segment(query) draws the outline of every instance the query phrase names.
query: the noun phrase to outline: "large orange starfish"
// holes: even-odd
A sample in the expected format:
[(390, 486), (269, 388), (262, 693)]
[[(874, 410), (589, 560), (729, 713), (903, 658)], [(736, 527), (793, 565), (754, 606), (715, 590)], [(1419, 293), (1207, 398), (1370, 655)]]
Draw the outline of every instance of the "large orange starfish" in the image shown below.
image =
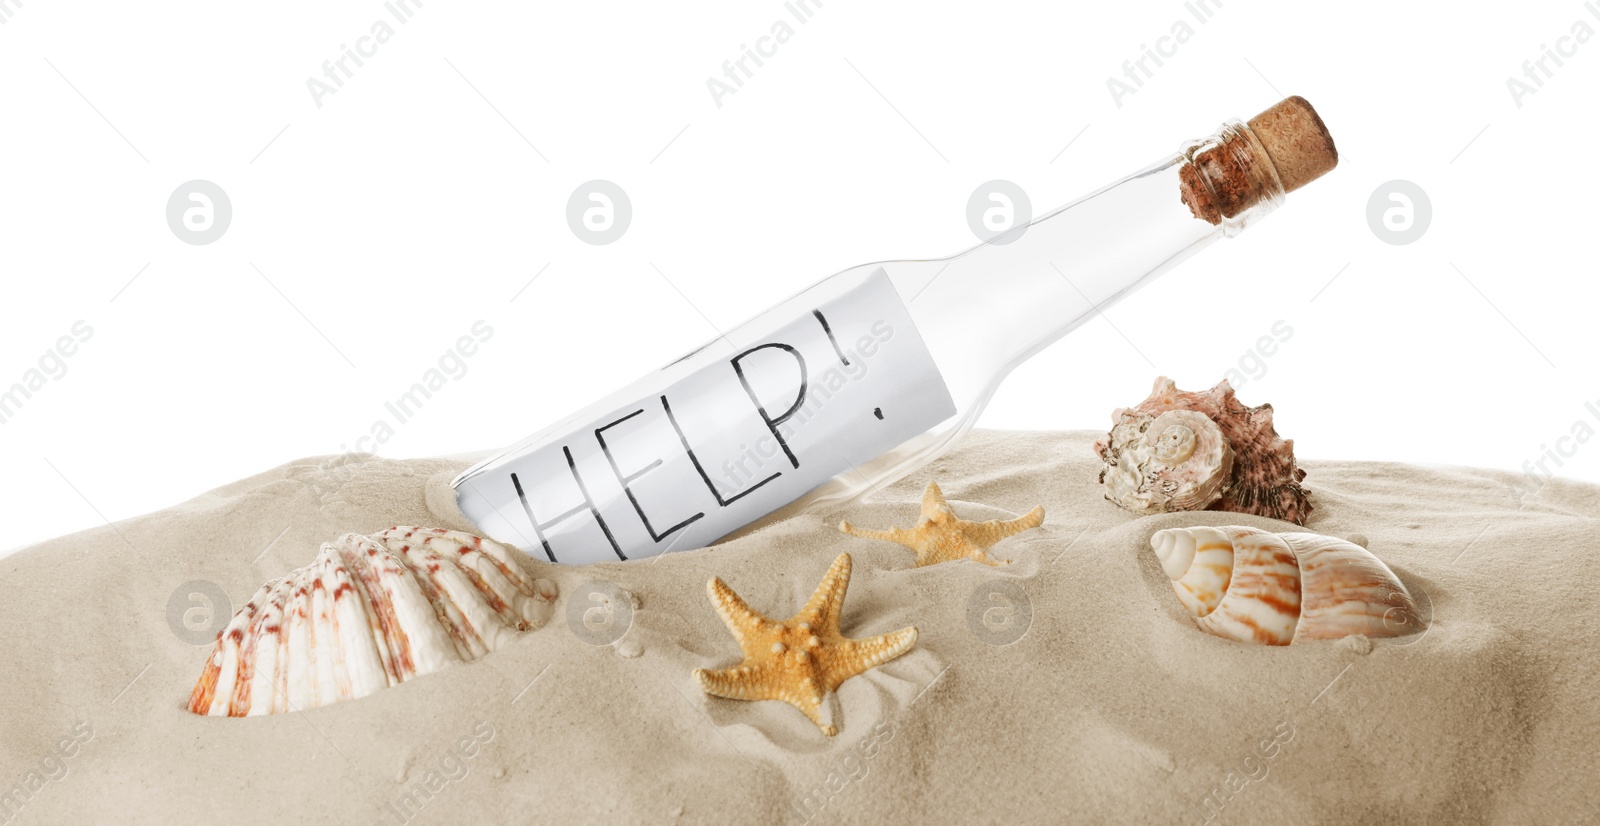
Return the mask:
[(942, 562), (971, 559), (987, 565), (995, 566), (1001, 564), (987, 554), (988, 549), (1003, 539), (1042, 524), (1044, 517), (1043, 506), (1037, 506), (1025, 515), (1013, 520), (993, 520), (981, 523), (965, 521), (956, 516), (936, 483), (930, 482), (923, 497), (919, 522), (911, 529), (892, 528), (882, 531), (856, 528), (846, 521), (839, 524), (842, 531), (853, 536), (891, 541), (905, 546), (916, 552), (916, 566), (921, 567)]
[(834, 562), (808, 602), (798, 614), (783, 622), (773, 621), (754, 611), (718, 577), (707, 582), (711, 600), (744, 653), (745, 660), (736, 667), (720, 670), (695, 669), (694, 676), (701, 688), (710, 695), (737, 700), (781, 700), (798, 708), (828, 736), (837, 735), (837, 726), (823, 723), (820, 712), (824, 698), (846, 680), (907, 652), (918, 638), (915, 626), (865, 639), (848, 639), (839, 632), (840, 612), (851, 574), (851, 557), (842, 553)]

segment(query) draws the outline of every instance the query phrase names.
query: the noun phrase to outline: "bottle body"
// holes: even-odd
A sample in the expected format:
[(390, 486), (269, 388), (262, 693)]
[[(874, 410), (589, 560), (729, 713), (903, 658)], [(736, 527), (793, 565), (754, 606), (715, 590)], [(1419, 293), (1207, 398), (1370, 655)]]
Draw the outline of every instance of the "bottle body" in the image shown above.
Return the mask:
[(1210, 138), (1185, 144), (1180, 152), (1030, 223), (949, 258), (884, 262), (853, 267), (829, 277), (662, 369), (465, 472), (454, 482), (462, 512), (491, 537), (552, 561), (589, 562), (634, 558), (698, 547), (804, 509), (830, 509), (899, 478), (940, 455), (970, 429), (1004, 377), (1019, 363), (1218, 238), (1235, 234), (1282, 202), (1283, 191), (1269, 162), (1259, 162), (1248, 126), (1232, 121)]

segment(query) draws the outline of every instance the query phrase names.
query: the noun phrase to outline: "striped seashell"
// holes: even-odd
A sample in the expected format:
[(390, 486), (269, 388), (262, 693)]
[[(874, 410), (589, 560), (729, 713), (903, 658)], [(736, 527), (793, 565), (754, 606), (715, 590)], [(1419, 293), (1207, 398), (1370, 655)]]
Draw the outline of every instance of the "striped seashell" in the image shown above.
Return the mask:
[(548, 580), (532, 580), (513, 557), (516, 552), (474, 535), (432, 528), (395, 527), (374, 535), (347, 534), (322, 546), (313, 563), (261, 588), (235, 615), (220, 635), (189, 700), (188, 710), (201, 715), (249, 716), (296, 711), (357, 698), (424, 674), (478, 658), (515, 638), (516, 633), (543, 625), (552, 613), (556, 589)]
[(1274, 645), (1358, 635), (1383, 638), (1404, 636), (1423, 630), (1424, 624), (1408, 591), (1390, 569), (1364, 548), (1334, 537), (1308, 533), (1275, 533), (1242, 526), (1175, 528), (1157, 531), (1149, 541), (1180, 601), (1204, 631), (1228, 639)]

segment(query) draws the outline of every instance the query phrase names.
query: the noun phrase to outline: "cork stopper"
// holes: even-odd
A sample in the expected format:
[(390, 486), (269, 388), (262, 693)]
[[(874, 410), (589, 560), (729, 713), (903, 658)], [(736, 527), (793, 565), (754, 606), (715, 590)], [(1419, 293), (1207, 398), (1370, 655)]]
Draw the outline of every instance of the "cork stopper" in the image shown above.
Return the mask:
[(1338, 164), (1338, 153), (1328, 129), (1310, 103), (1300, 96), (1291, 96), (1279, 102), (1249, 120), (1248, 125), (1266, 152), (1276, 170), (1284, 192), (1294, 191), (1331, 170)]
[(1185, 145), (1187, 162), (1179, 167), (1181, 199), (1194, 216), (1217, 226), (1229, 219), (1231, 231), (1237, 232), (1262, 203), (1270, 211), (1286, 192), (1296, 190), (1337, 166), (1337, 150), (1324, 123), (1304, 97), (1293, 96), (1283, 100), (1251, 119), (1248, 124), (1226, 123), (1216, 135)]

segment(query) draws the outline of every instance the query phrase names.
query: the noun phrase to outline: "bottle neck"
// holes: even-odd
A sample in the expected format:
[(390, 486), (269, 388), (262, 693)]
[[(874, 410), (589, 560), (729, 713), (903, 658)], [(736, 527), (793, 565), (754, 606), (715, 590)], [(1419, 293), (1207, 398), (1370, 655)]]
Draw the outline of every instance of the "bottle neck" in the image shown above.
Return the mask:
[(1232, 120), (1210, 137), (1185, 142), (1177, 153), (1039, 219), (948, 259), (906, 263), (890, 272), (960, 406), (979, 407), (1012, 367), (1215, 240), (1235, 235), (1282, 204), (1284, 191), (1270, 160), (1247, 125)]

